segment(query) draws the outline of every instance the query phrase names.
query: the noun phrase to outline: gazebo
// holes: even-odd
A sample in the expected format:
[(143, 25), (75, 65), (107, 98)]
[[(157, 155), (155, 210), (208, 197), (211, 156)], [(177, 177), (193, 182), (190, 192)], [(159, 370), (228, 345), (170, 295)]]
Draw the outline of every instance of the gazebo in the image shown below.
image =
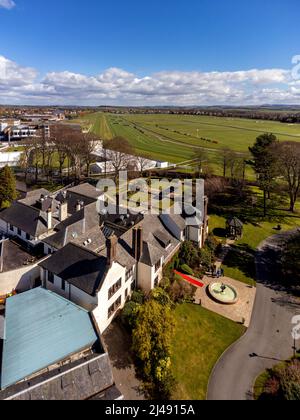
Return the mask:
[(228, 237), (236, 239), (238, 238), (242, 238), (243, 234), (243, 224), (237, 217), (233, 217), (228, 219), (226, 225), (227, 233)]

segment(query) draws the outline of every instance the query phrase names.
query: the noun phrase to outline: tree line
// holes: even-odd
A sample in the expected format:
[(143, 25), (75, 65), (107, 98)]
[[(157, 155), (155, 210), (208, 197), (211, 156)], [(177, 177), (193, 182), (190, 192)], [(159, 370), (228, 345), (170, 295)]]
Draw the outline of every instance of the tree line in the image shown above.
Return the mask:
[(89, 177), (91, 164), (100, 158), (96, 156), (97, 150), (103, 149), (104, 174), (107, 175), (109, 166), (116, 175), (122, 170), (133, 171), (138, 171), (141, 175), (146, 168), (149, 159), (136, 156), (133, 148), (125, 138), (117, 137), (108, 141), (103, 141), (92, 132), (84, 132), (71, 126), (65, 125), (57, 125), (51, 127), (50, 137), (48, 137), (42, 132), (38, 136), (30, 138), (22, 144), (22, 154), (20, 162), (20, 166), (24, 171), (26, 183), (28, 179), (29, 173), (34, 172), (35, 183), (39, 182), (39, 177), (46, 178), (48, 182), (52, 179), (54, 174), (58, 172), (62, 184), (65, 173), (69, 179), (71, 175), (77, 180), (81, 179), (82, 175)]

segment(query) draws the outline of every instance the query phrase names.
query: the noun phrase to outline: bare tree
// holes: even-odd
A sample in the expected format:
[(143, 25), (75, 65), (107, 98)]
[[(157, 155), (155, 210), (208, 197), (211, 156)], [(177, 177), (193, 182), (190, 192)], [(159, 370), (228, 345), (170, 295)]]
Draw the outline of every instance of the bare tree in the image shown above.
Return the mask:
[(49, 145), (49, 139), (46, 137), (44, 129), (40, 129), (38, 132), (38, 135), (36, 139), (39, 150), (40, 158), (40, 164), (42, 171), (42, 172), (45, 176), (46, 168), (46, 164), (49, 160), (48, 154), (49, 150), (48, 151)]
[(115, 173), (115, 181), (118, 177), (118, 174), (120, 171), (129, 169), (131, 163), (133, 159), (132, 156), (134, 152), (133, 148), (127, 140), (121, 137), (117, 137), (113, 139), (105, 142), (104, 142), (103, 146), (106, 151), (106, 159), (109, 161), (113, 168)]
[(93, 161), (94, 155), (96, 151), (97, 147), (97, 145), (99, 142), (99, 138), (95, 135), (91, 133), (84, 133), (83, 132), (81, 142), (82, 140), (82, 157), (86, 165), (87, 171), (87, 175), (89, 178), (90, 174), (90, 167)]
[(204, 164), (208, 162), (208, 155), (206, 150), (204, 149), (196, 149), (194, 153), (194, 159), (195, 165), (197, 168), (198, 174), (199, 179), (204, 170)]
[(61, 183), (63, 183), (63, 168), (67, 158), (69, 164), (70, 159), (68, 158), (70, 154), (70, 148), (69, 143), (71, 142), (73, 130), (66, 126), (62, 125), (56, 125), (51, 128), (51, 141), (57, 154), (58, 158), (59, 168)]
[(286, 142), (280, 143), (274, 146), (273, 151), (275, 157), (278, 161), (281, 173), (288, 187), (288, 192), (290, 200), (290, 211), (293, 212), (295, 211), (295, 206), (299, 195), (300, 189), (300, 144), (295, 142)]
[(136, 165), (140, 173), (141, 178), (143, 175), (143, 173), (146, 169), (149, 162), (149, 159), (140, 156), (136, 156), (138, 157), (135, 157)]
[(37, 137), (32, 137), (31, 142), (32, 148), (32, 152), (30, 156), (30, 161), (35, 168), (35, 183), (39, 182), (38, 181), (39, 172), (40, 160), (41, 155), (40, 154), (40, 147), (39, 138)]
[(24, 169), (24, 170), (25, 178), (24, 176), (25, 183), (27, 182), (28, 174), (30, 166), (30, 160), (32, 152), (33, 147), (32, 143), (32, 139), (26, 139), (28, 140), (23, 143), (23, 152), (21, 155), (19, 165), (20, 163), (20, 167)]
[(222, 157), (223, 173), (223, 177), (226, 178), (227, 172), (227, 170), (229, 166), (232, 159), (232, 151), (228, 148), (226, 148), (222, 150)]

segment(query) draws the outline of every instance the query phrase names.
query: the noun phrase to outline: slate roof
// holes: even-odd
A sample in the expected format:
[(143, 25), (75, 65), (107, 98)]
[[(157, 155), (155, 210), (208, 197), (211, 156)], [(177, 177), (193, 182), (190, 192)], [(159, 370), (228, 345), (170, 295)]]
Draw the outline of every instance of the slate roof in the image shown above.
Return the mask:
[(186, 227), (186, 222), (184, 218), (180, 215), (175, 214), (171, 214), (167, 216), (171, 218), (171, 220), (180, 228), (181, 232), (182, 230), (183, 232)]
[[(135, 226), (143, 228), (143, 240), (145, 243), (143, 246), (143, 252), (140, 261), (150, 266), (154, 265), (163, 257), (168, 258), (168, 256), (172, 254), (175, 249), (180, 243), (165, 227), (160, 219), (158, 215), (144, 215), (143, 220)], [(130, 261), (131, 257), (133, 260), (132, 237), (132, 230), (129, 230), (119, 238), (119, 244), (123, 249), (126, 254), (125, 260)], [(122, 266), (124, 263), (119, 258)], [(164, 243), (170, 246), (165, 247)]]
[(51, 194), (48, 190), (44, 189), (39, 189), (37, 190), (31, 191), (26, 193), (26, 195), (24, 199), (20, 200), (21, 203), (31, 206), (35, 204), (37, 200), (39, 200), (42, 195), (45, 196), (51, 196)]
[(141, 257), (140, 262), (147, 265), (151, 267), (155, 265), (162, 257), (163, 256), (161, 250), (147, 242), (143, 242), (143, 252)]
[[(47, 223), (47, 213), (19, 202), (14, 202), (12, 206), (6, 209), (0, 213), (0, 218), (6, 222), (16, 227), (29, 234), (33, 237), (38, 237), (48, 232)], [(53, 225), (58, 224), (53, 219)]]
[(98, 255), (72, 243), (70, 243), (58, 251), (40, 264), (41, 267), (56, 275), (70, 284), (90, 295), (95, 296), (106, 276), (108, 268), (107, 263), (107, 258), (101, 255)]
[(57, 232), (43, 241), (56, 249), (60, 249), (72, 241), (82, 246), (86, 240), (92, 239), (92, 244), (87, 248), (93, 251), (97, 250), (105, 245), (105, 238), (99, 225), (99, 216), (97, 212), (96, 203), (92, 203), (69, 217), (64, 221), (58, 224), (55, 229), (59, 232)]
[(68, 193), (71, 193), (79, 195), (85, 197), (91, 198), (98, 199), (101, 194), (101, 191), (98, 190), (90, 184), (89, 183), (85, 183), (69, 189), (68, 188)]
[(82, 359), (80, 364), (70, 369), (73, 366), (67, 366), (67, 368), (62, 368), (63, 373), (57, 372), (55, 376), (50, 379), (44, 378), (36, 378), (40, 381), (36, 386), (32, 380), (32, 386), (19, 392), (15, 391), (9, 398), (13, 400), (25, 401), (32, 400), (41, 400), (50, 401), (48, 400), (65, 401), (86, 400), (95, 398), (95, 395), (100, 396), (104, 395), (106, 400), (120, 398), (121, 394), (115, 386), (110, 362), (107, 353), (99, 356), (95, 357), (88, 361)]

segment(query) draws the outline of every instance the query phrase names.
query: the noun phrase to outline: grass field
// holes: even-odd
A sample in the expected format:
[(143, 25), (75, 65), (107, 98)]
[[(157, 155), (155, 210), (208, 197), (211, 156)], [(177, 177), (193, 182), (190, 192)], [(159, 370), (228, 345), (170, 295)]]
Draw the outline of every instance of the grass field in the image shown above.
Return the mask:
[[(255, 264), (254, 254), (257, 248), (264, 240), (279, 232), (275, 230), (277, 225), (276, 221), (261, 221), (259, 224), (249, 223), (244, 224), (244, 231), (242, 239), (236, 241), (235, 246), (228, 254), (224, 261), (223, 266), (226, 276), (250, 285), (252, 286), (256, 283)], [(210, 230), (220, 241), (225, 242), (226, 238), (226, 221), (225, 217), (215, 215), (211, 215), (209, 223), (210, 225)], [(282, 231), (288, 231), (300, 226), (300, 218), (298, 214), (293, 216), (286, 212), (282, 213), (281, 222)]]
[(176, 308), (175, 315), (177, 324), (175, 336), (173, 340), (173, 372), (178, 384), (176, 391), (173, 396), (173, 399), (186, 400), (205, 400), (209, 378), (213, 368), (220, 357), (227, 348), (241, 337), (245, 331), (244, 327), (204, 309), (199, 306), (188, 304), (183, 304)]
[(78, 121), (86, 128), (90, 129), (102, 138), (108, 140), (116, 136), (121, 136), (127, 139), (133, 146), (138, 154), (157, 159), (178, 163), (192, 159), (195, 149), (205, 148), (208, 152), (211, 164), (215, 166), (218, 162), (220, 149), (229, 148), (240, 153), (248, 153), (248, 149), (254, 142), (257, 136), (266, 132), (271, 132), (277, 135), (279, 140), (300, 141), (300, 126), (268, 121), (259, 121), (243, 119), (180, 115), (126, 115), (117, 115), (96, 113), (87, 115)]

